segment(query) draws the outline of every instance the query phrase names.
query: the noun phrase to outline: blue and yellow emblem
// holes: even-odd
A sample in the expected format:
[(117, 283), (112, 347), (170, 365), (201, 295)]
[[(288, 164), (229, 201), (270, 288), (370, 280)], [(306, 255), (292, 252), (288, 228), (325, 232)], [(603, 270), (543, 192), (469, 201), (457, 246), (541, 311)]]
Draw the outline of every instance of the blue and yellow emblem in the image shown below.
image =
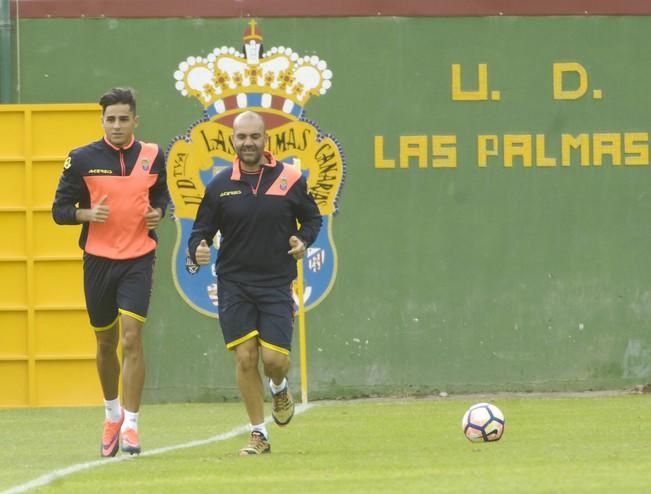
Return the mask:
[[(337, 256), (332, 233), (332, 221), (337, 210), (346, 167), (343, 149), (332, 135), (323, 133), (317, 125), (305, 118), (304, 107), (312, 96), (324, 95), (332, 85), (332, 73), (325, 62), (314, 55), (302, 57), (287, 47), (276, 47), (263, 52), (262, 35), (255, 21), (251, 20), (244, 36), (244, 54), (231, 47), (216, 48), (205, 57), (188, 57), (174, 74), (177, 90), (184, 96), (196, 98), (204, 108), (203, 118), (191, 125), (185, 134), (176, 138), (171, 144), (168, 155), (168, 182), (172, 197), (174, 219), (177, 226), (177, 237), (172, 260), (172, 271), (176, 287), (182, 298), (192, 307), (203, 314), (218, 317), (219, 306), (214, 265), (218, 255), (219, 235), (214, 239), (213, 268), (196, 270), (186, 265), (186, 245), (205, 187), (212, 177), (223, 168), (230, 167), (235, 154), (230, 141), (233, 120), (240, 112), (252, 110), (264, 115), (268, 138), (267, 148), (280, 161), (297, 164), (307, 179), (309, 191), (316, 201), (323, 217), (323, 226), (318, 238), (308, 250), (304, 259), (304, 303), (307, 310), (319, 304), (333, 287), (337, 270)], [(286, 180), (280, 184), (281, 190), (288, 187)]]

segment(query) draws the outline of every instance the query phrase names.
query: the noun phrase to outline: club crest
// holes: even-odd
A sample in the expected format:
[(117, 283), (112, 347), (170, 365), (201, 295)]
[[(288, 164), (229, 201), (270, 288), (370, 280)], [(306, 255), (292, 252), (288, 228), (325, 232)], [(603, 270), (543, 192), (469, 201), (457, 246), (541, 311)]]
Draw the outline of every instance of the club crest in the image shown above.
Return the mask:
[[(219, 233), (213, 241), (212, 266), (199, 269), (187, 262), (186, 247), (193, 223), (206, 186), (213, 176), (224, 168), (230, 167), (235, 154), (230, 141), (233, 120), (240, 112), (252, 110), (264, 115), (268, 139), (266, 147), (280, 161), (300, 167), (323, 218), (323, 226), (317, 239), (310, 247), (304, 259), (304, 303), (307, 310), (319, 304), (333, 287), (337, 270), (337, 256), (332, 233), (333, 217), (337, 211), (346, 168), (343, 150), (333, 135), (323, 133), (317, 124), (305, 118), (305, 106), (310, 98), (325, 95), (332, 84), (332, 73), (325, 62), (314, 55), (301, 56), (288, 47), (276, 47), (264, 51), (262, 34), (256, 21), (250, 20), (243, 38), (243, 52), (224, 46), (215, 49), (206, 56), (191, 56), (180, 63), (174, 75), (176, 89), (184, 96), (199, 100), (203, 109), (203, 117), (190, 125), (185, 134), (174, 139), (169, 147), (167, 164), (168, 180), (173, 206), (173, 215), (177, 228), (177, 237), (172, 260), (172, 273), (178, 293), (194, 309), (209, 316), (218, 317), (219, 309), (216, 294), (217, 280), (213, 271), (219, 248)], [(289, 186), (287, 179), (282, 176), (278, 187), (284, 192)]]
[(288, 187), (288, 185), (286, 177), (282, 176), (280, 179), (279, 187), (282, 192), (286, 191)]

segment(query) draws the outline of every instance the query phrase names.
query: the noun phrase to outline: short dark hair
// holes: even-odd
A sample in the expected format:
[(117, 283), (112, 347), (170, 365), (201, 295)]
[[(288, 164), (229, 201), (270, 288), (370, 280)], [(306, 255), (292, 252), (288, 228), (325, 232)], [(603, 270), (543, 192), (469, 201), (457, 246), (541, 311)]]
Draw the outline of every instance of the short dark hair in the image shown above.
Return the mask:
[(102, 108), (102, 113), (104, 113), (107, 107), (116, 104), (128, 104), (133, 114), (136, 115), (136, 108), (135, 91), (130, 88), (126, 88), (116, 87), (118, 88), (113, 88), (101, 96), (99, 103)]

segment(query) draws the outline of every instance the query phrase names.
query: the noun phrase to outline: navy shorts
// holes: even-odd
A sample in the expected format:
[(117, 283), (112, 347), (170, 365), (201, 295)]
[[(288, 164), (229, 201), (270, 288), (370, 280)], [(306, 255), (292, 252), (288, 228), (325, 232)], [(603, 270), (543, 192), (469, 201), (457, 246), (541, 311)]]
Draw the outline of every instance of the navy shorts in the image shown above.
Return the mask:
[(138, 258), (123, 260), (113, 260), (84, 253), (83, 259), (84, 271), (84, 289), (87, 309), (91, 324), (96, 330), (105, 330), (111, 328), (117, 320), (119, 314), (126, 314), (144, 323), (147, 314), (152, 290), (153, 273), (155, 261), (155, 251), (152, 252)]
[(287, 355), (290, 351), (293, 331), (294, 315), (294, 305), (291, 288), (289, 284), (273, 287), (263, 287), (247, 285), (218, 278), (219, 319), (227, 349), (232, 349), (239, 344), (257, 336), (260, 345)]

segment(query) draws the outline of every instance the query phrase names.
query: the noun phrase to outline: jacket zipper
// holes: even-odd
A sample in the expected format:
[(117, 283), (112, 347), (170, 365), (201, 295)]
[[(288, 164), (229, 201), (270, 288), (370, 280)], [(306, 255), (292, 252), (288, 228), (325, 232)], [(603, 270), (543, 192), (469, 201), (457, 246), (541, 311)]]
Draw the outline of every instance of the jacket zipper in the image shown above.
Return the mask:
[(119, 153), (121, 169), (121, 175), (124, 176), (126, 175), (126, 166), (124, 160), (124, 153), (122, 149), (120, 149)]

